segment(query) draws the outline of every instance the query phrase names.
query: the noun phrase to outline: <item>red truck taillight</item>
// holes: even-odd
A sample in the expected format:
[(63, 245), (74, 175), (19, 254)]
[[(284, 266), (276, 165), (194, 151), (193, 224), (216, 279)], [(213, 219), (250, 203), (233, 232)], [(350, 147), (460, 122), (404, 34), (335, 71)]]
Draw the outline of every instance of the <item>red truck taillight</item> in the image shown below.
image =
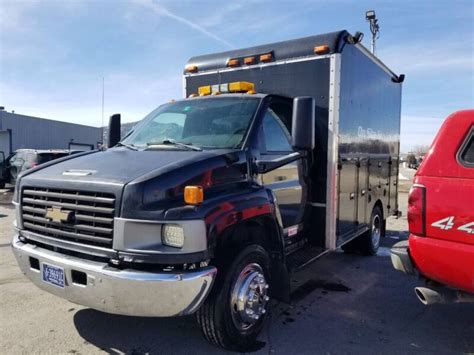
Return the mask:
[(424, 186), (418, 184), (414, 184), (410, 190), (409, 194), (408, 205), (408, 210), (407, 215), (410, 233), (422, 236), (425, 236), (426, 230), (426, 190)]

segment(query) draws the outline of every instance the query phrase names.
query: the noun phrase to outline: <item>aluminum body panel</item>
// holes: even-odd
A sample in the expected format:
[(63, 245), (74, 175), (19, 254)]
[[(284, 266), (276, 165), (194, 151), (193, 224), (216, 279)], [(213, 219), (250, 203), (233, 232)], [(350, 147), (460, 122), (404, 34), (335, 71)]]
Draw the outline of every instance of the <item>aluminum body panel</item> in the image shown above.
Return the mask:
[(329, 98), (328, 123), (327, 126), (327, 165), (325, 169), (327, 178), (326, 191), (325, 195), (326, 199), (325, 224), (325, 247), (332, 250), (336, 249), (337, 225), (338, 201), (339, 201), (338, 194), (339, 170), (338, 168), (339, 146), (339, 120), (341, 73), (341, 54), (336, 54), (331, 56), (330, 69)]
[[(341, 56), (340, 98), (339, 107), (338, 158), (341, 176), (340, 181), (346, 184), (348, 179), (352, 180), (352, 168), (345, 167), (347, 161), (356, 160), (357, 179), (353, 179), (354, 187), (348, 191), (348, 186), (340, 185), (339, 190), (343, 193), (354, 193), (355, 204), (340, 195), (340, 201), (345, 201), (346, 207), (340, 205), (338, 219), (338, 235), (337, 246), (351, 239), (347, 225), (354, 226), (354, 230), (370, 222), (370, 216), (376, 202), (380, 201), (385, 219), (397, 209), (396, 195), (392, 191), (397, 189), (398, 181), (398, 165), (400, 130), (401, 84), (393, 80), (393, 73), (369, 55), (358, 46), (346, 46)], [(362, 163), (361, 159), (367, 159), (368, 168)], [(351, 175), (346, 180), (343, 176), (347, 174)], [(366, 191), (366, 195), (362, 196), (361, 191)]]
[[(210, 290), (217, 272), (216, 268), (208, 267), (194, 271), (176, 272), (149, 272), (133, 270), (121, 270), (109, 267), (107, 263), (95, 262), (58, 253), (29, 244), (25, 244), (15, 237), (12, 243), (12, 248), (22, 272), (38, 287), (57, 296), (78, 304), (108, 313), (134, 316), (167, 317), (191, 314), (197, 310), (205, 299)], [(62, 288), (46, 283), (42, 279), (42, 269), (44, 263), (64, 269), (66, 285)], [(85, 273), (86, 284), (73, 282), (73, 273)], [(34, 269), (30, 263), (30, 257), (39, 260), (39, 269)]]

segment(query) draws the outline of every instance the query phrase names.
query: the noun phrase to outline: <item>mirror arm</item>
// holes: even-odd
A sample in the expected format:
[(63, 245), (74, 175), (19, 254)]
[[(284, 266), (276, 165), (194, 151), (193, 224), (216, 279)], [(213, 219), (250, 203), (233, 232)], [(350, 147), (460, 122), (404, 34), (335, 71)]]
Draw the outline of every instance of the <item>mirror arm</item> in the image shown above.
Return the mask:
[(306, 151), (299, 152), (295, 152), (279, 158), (272, 160), (256, 160), (257, 169), (258, 173), (266, 173), (276, 169), (280, 167), (293, 162), (302, 158), (306, 156)]

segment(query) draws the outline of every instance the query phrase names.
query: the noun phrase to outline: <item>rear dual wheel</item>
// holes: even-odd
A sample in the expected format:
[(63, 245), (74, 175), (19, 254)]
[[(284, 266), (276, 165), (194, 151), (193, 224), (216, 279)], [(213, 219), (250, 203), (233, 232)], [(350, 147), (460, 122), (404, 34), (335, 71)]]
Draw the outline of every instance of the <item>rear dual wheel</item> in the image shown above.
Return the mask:
[(380, 246), (381, 238), (385, 236), (385, 223), (383, 219), (383, 214), (381, 209), (379, 206), (375, 206), (372, 212), (371, 217), (370, 223), (369, 230), (363, 234), (346, 244), (341, 247), (346, 252), (357, 252), (361, 253), (365, 255), (376, 255)]
[(228, 268), (219, 271), (215, 284), (208, 298), (197, 313), (197, 319), (205, 338), (211, 343), (229, 350), (244, 351), (251, 350), (254, 346), (256, 339), (262, 328), (266, 317), (270, 296), (269, 270), (270, 260), (267, 252), (260, 245), (250, 245), (239, 252)]

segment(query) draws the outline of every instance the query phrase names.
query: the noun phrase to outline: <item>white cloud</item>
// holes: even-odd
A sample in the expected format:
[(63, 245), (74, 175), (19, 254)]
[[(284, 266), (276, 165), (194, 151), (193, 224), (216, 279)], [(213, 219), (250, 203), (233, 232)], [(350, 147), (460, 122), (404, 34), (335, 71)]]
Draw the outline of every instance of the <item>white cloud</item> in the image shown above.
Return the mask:
[(453, 37), (444, 39), (438, 38), (435, 40), (427, 41), (424, 39), (420, 39), (415, 43), (402, 42), (396, 45), (388, 46), (377, 52), (378, 56), (392, 68), (397, 71), (400, 70), (405, 73), (426, 73), (432, 75), (436, 75), (436, 71), (443, 70), (470, 73), (472, 77), (474, 70), (474, 44), (471, 33), (471, 40), (465, 38), (453, 39)]
[(430, 145), (444, 120), (444, 117), (433, 117), (410, 115), (402, 115), (401, 120), (401, 152), (408, 152), (418, 145)]
[[(15, 110), (16, 113), (75, 123), (97, 126), (101, 126), (102, 83), (101, 78), (89, 78), (80, 82), (75, 81), (74, 77), (69, 77), (70, 82), (76, 84), (65, 87), (50, 87), (40, 91), (24, 86), (19, 86), (0, 84), (0, 104), (5, 106), (7, 111)], [(114, 113), (121, 113), (123, 122), (137, 121), (159, 105), (172, 99), (181, 99), (181, 81), (179, 76), (156, 79), (143, 74), (135, 75), (128, 73), (111, 73), (105, 80), (105, 109), (104, 120), (106, 124), (109, 116)]]
[(140, 5), (152, 10), (159, 15), (169, 18), (187, 26), (193, 29), (198, 31), (208, 37), (214, 40), (219, 42), (229, 48), (234, 48), (234, 45), (222, 38), (209, 31), (201, 25), (198, 24), (174, 13), (168, 10), (163, 6), (153, 2), (152, 0), (133, 0), (133, 2)]

